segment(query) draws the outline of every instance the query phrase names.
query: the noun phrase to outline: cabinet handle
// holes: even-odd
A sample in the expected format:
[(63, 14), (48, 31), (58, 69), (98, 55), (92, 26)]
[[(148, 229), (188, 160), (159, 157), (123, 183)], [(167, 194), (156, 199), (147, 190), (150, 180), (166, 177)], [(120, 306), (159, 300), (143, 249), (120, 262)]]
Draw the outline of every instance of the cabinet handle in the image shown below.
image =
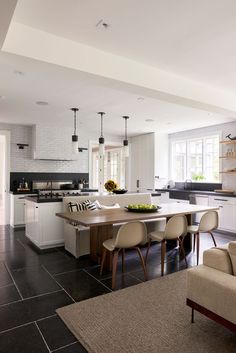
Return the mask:
[(38, 206), (35, 207), (38, 209)]
[(222, 199), (216, 199), (216, 198), (213, 200), (219, 201), (223, 201), (228, 202), (230, 200)]
[(220, 205), (219, 208), (223, 208), (224, 207)]

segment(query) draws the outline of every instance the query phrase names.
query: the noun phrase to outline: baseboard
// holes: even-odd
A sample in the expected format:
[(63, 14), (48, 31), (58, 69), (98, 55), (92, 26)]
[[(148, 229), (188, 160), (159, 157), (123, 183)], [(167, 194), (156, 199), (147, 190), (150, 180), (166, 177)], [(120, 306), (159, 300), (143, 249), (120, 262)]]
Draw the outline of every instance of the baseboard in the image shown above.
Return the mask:
[(211, 311), (200, 305), (187, 298), (186, 300), (186, 304), (193, 309), (208, 317), (210, 319), (224, 326), (235, 333), (236, 333), (236, 324), (233, 323), (227, 320)]

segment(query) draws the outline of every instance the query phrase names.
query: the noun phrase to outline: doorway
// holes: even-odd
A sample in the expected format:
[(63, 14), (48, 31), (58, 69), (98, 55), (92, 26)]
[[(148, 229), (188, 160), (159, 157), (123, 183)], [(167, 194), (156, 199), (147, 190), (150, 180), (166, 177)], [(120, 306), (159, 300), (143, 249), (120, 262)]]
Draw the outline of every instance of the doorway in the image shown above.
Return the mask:
[(9, 188), (9, 179), (10, 173), (9, 175), (10, 163), (9, 147), (10, 143), (10, 133), (7, 131), (0, 131), (0, 226), (3, 225), (9, 224), (10, 205)]

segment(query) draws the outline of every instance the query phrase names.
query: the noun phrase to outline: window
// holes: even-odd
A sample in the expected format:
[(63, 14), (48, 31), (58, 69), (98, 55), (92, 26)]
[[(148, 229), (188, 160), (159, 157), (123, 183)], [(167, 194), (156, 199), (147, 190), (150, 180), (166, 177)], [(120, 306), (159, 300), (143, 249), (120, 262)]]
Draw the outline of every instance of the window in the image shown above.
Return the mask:
[[(116, 147), (108, 149), (106, 148), (104, 160), (104, 181), (111, 179), (118, 183), (119, 187), (124, 187), (125, 185), (125, 162), (124, 157), (122, 151), (122, 147)], [(97, 188), (98, 188), (98, 178), (99, 160), (99, 156), (98, 149), (94, 148), (92, 152), (92, 187)]]
[(187, 179), (191, 179), (195, 181), (218, 182), (219, 180), (219, 136), (215, 135), (202, 138), (188, 140), (176, 141), (172, 143), (172, 178), (177, 181), (183, 181)]

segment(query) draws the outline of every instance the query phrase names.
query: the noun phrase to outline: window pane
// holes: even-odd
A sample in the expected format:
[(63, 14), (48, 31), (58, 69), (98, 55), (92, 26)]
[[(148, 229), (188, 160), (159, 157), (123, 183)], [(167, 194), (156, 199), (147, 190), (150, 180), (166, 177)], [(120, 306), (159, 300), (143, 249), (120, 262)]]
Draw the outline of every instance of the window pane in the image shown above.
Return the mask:
[(183, 181), (188, 178), (190, 178), (195, 181), (219, 182), (219, 136), (212, 136), (199, 139), (189, 140), (178, 142), (174, 142), (172, 146), (172, 177), (177, 181)]
[(177, 142), (174, 144), (173, 151), (173, 160), (172, 158), (173, 164), (173, 176), (174, 180), (179, 181), (181, 181), (185, 179), (186, 167), (186, 142)]

